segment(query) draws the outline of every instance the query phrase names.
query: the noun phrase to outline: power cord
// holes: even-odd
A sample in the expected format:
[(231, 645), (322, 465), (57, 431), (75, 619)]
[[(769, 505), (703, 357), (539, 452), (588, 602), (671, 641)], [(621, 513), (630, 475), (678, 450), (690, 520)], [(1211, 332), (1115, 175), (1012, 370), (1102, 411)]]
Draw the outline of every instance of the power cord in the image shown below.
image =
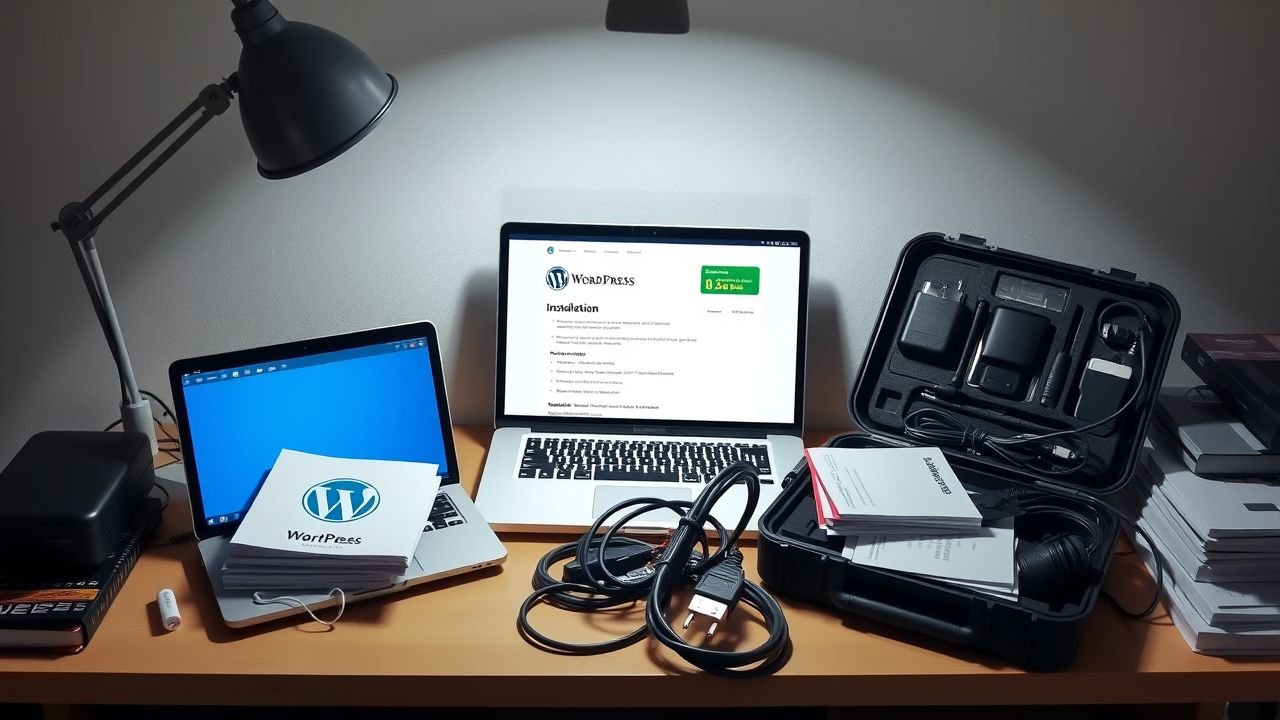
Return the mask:
[[(163, 414), (162, 417), (166, 417), (170, 423), (177, 423), (177, 419), (171, 408), (161, 397), (150, 391), (143, 389), (139, 393), (150, 399), (161, 408)], [(170, 433), (167, 426), (157, 418), (156, 421), (157, 428), (160, 433), (163, 441), (170, 441), (175, 444), (179, 443), (179, 439)]]
[(1134, 612), (1124, 607), (1115, 597), (1108, 593), (1103, 593), (1104, 597), (1122, 614), (1131, 619), (1141, 619), (1150, 615), (1156, 608), (1163, 593), (1164, 579), (1164, 560), (1162, 556), (1157, 550), (1152, 537), (1135, 521), (1118, 513), (1117, 517), (1126, 524), (1137, 534), (1141, 536), (1151, 550), (1156, 568), (1156, 585), (1154, 594), (1150, 602), (1142, 611)]
[[(918, 408), (904, 417), (904, 431), (908, 436), (935, 446), (961, 448), (976, 455), (994, 455), (1016, 467), (1051, 475), (1066, 475), (1078, 471), (1087, 464), (1089, 453), (1087, 441), (1073, 434), (1060, 443), (1050, 442), (1049, 438), (1057, 434), (1030, 434), (1000, 435), (963, 421), (954, 413), (934, 407)], [(937, 396), (925, 395), (925, 399), (940, 402)]]
[[(1119, 342), (1126, 343), (1138, 367), (1138, 378), (1123, 404), (1109, 415), (1080, 427), (1046, 433), (1001, 435), (967, 423), (951, 412), (932, 407), (920, 408), (904, 416), (904, 432), (911, 437), (933, 445), (962, 448), (973, 454), (994, 455), (1019, 468), (1056, 476), (1071, 474), (1083, 468), (1090, 458), (1089, 444), (1082, 434), (1113, 421), (1128, 412), (1142, 392), (1146, 378), (1148, 361), (1146, 339), (1151, 330), (1146, 314), (1135, 304), (1125, 301), (1110, 304), (1099, 313), (1097, 320), (1097, 333), (1109, 346)], [(1122, 328), (1106, 320), (1119, 310), (1127, 310), (1138, 318), (1138, 327), (1134, 329)], [(935, 393), (924, 398), (935, 402), (943, 402), (940, 396)]]
[[(623, 501), (602, 514), (579, 540), (553, 549), (539, 561), (533, 576), (534, 592), (522, 603), (517, 615), (517, 629), (526, 642), (549, 652), (577, 655), (600, 654), (627, 647), (651, 635), (689, 663), (705, 671), (730, 677), (753, 677), (774, 673), (790, 659), (791, 647), (787, 622), (779, 605), (765, 590), (745, 579), (738, 542), (759, 501), (760, 483), (754, 466), (740, 461), (722, 470), (692, 502), (642, 498)], [(597, 643), (570, 643), (551, 638), (534, 629), (527, 617), (530, 610), (541, 601), (569, 611), (593, 612), (642, 600), (645, 604), (645, 624), (625, 636)], [(740, 651), (722, 651), (691, 644), (673, 629), (666, 615), (674, 589), (693, 582), (693, 596), (684, 619), (683, 629), (702, 616), (710, 621), (706, 635), (710, 638), (741, 601), (760, 612), (770, 636), (756, 648)], [(643, 514), (665, 508), (680, 516), (678, 524), (663, 543), (655, 545), (619, 535), (628, 523)], [(745, 484), (748, 496), (745, 509), (731, 533), (710, 513), (717, 501), (736, 484)], [(550, 566), (569, 557), (560, 581), (552, 576)], [(709, 524), (719, 538), (714, 552), (710, 552), (706, 528)]]
[[(153, 417), (157, 432), (158, 452), (168, 456), (173, 462), (182, 462), (180, 442), (178, 438), (172, 435), (165, 424), (157, 417)], [(153, 400), (162, 410), (163, 416), (176, 423), (176, 417), (167, 403), (153, 392), (146, 390), (139, 390), (140, 394)], [(122, 425), (122, 420), (117, 419), (102, 429), (104, 433), (110, 431)]]

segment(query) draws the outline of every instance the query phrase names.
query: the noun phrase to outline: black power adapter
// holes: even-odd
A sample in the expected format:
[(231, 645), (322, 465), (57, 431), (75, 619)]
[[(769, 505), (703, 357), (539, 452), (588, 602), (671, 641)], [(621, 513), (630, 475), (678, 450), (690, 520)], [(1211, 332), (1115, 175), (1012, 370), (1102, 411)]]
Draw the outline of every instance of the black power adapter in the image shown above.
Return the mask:
[(1051, 323), (1043, 316), (1006, 307), (996, 308), (984, 339), (974, 377), (975, 384), (987, 392), (1001, 397), (1018, 398), (1026, 394), (1029, 382), (1042, 361), (1046, 335)]
[(899, 342), (899, 347), (905, 355), (920, 360), (938, 363), (944, 362), (954, 354), (965, 333), (967, 308), (964, 303), (963, 280), (953, 288), (946, 284), (939, 286), (927, 280), (915, 297)]

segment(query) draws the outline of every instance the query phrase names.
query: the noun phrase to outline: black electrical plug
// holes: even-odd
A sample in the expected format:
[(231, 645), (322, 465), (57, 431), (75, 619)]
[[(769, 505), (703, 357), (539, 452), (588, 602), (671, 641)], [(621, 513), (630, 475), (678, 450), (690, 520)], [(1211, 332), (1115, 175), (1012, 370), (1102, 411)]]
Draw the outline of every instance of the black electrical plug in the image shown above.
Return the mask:
[(688, 628), (698, 614), (713, 619), (706, 633), (708, 637), (714, 635), (720, 622), (724, 620), (737, 604), (741, 596), (745, 582), (741, 552), (735, 548), (725, 555), (724, 559), (702, 573), (695, 585), (693, 597), (688, 607), (689, 612), (683, 624), (683, 628)]

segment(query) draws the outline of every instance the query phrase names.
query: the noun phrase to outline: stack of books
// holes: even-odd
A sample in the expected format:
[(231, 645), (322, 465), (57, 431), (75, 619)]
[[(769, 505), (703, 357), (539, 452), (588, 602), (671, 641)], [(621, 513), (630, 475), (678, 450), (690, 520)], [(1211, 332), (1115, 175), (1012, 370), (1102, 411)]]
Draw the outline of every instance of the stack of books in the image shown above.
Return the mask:
[(1227, 334), (1191, 333), (1186, 336), (1181, 358), (1210, 389), (1217, 393), (1239, 421), (1265, 446), (1274, 450), (1280, 449), (1280, 333), (1262, 334)]
[(1263, 476), (1280, 475), (1280, 452), (1270, 449), (1207, 387), (1191, 388), (1166, 388), (1162, 390), (1154, 417), (1161, 430), (1177, 440), (1181, 457), (1188, 468), (1197, 474), (1205, 476), (1233, 475), (1238, 476)]
[(226, 589), (250, 591), (322, 591), (337, 588), (354, 593), (385, 587), (398, 581), (406, 572), (427, 521), (440, 481), (436, 464), (335, 458), (285, 449), (281, 452), (231, 541), (222, 575)]
[(983, 516), (938, 448), (811, 448), (806, 451), (818, 520), (829, 536), (844, 536), (843, 556), (855, 564), (891, 570), (957, 585), (1007, 599), (1016, 599), (1015, 540), (1012, 518), (993, 527), (983, 527)]
[(135, 564), (147, 540), (160, 522), (162, 508), (159, 500), (148, 498), (144, 502), (108, 557), (99, 567), (87, 570), (46, 572), (35, 576), (27, 572), (0, 575), (0, 649), (61, 653), (75, 653), (83, 649), (95, 633)]
[(1140, 537), (1134, 539), (1150, 570), (1155, 571), (1153, 548), (1163, 560), (1166, 596), (1173, 622), (1194, 651), (1217, 655), (1280, 655), (1280, 476), (1274, 474), (1246, 476), (1208, 475), (1206, 468), (1235, 472), (1265, 468), (1273, 460), (1265, 446), (1258, 442), (1208, 390), (1166, 387), (1162, 394), (1135, 481), (1125, 499), (1139, 526), (1152, 537), (1153, 549)]

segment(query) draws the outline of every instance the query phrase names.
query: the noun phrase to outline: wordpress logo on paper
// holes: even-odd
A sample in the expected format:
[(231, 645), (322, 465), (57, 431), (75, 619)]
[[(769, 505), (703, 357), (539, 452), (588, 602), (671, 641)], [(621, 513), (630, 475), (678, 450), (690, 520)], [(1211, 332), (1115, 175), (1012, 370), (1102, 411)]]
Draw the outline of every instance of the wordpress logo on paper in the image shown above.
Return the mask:
[(380, 495), (377, 489), (363, 481), (352, 478), (336, 478), (314, 485), (305, 492), (302, 499), (304, 509), (311, 516), (321, 521), (339, 523), (348, 522), (362, 518), (372, 513), (380, 505)]
[(545, 281), (548, 287), (557, 291), (562, 290), (569, 285), (569, 273), (562, 267), (556, 266), (547, 271), (545, 277)]

